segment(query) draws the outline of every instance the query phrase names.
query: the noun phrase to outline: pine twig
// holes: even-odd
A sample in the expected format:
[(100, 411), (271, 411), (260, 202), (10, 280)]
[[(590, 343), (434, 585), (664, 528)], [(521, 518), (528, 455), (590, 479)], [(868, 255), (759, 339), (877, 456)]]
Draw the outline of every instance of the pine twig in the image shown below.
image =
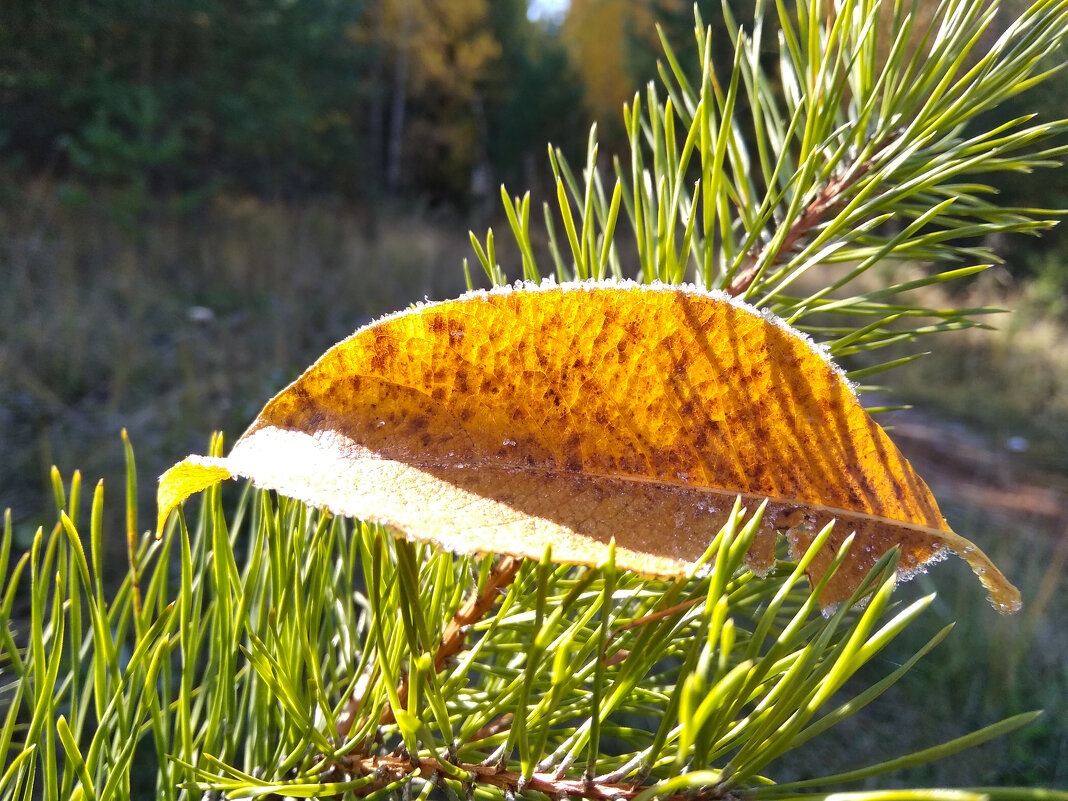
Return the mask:
[[(481, 592), (475, 591), (471, 593), (446, 626), (434, 656), (434, 674), (441, 672), (449, 660), (463, 649), (469, 627), (482, 618), (492, 607), (500, 597), (500, 591), (512, 583), (524, 561), (522, 557), (506, 556), (493, 567)], [(366, 685), (360, 684), (343, 711), (338, 722), (339, 735), (343, 739), (348, 736), (356, 719), (356, 714), (363, 700), (363, 693), (359, 690)], [(391, 706), (387, 705), (380, 716), (379, 725), (385, 726), (395, 722), (395, 715)], [(398, 696), (401, 704), (406, 703), (409, 691), (408, 677), (404, 676), (398, 688)]]
[[(553, 773), (534, 773), (527, 779), (521, 772), (502, 770), (495, 765), (456, 763), (445, 764), (434, 758), (424, 757), (414, 760), (405, 755), (393, 754), (382, 756), (346, 757), (336, 766), (350, 776), (365, 776), (376, 774), (380, 777), (376, 782), (361, 789), (362, 794), (369, 794), (391, 783), (416, 775), (431, 781), (438, 780), (445, 776), (466, 773), (468, 782), (491, 786), (504, 790), (506, 794), (514, 794), (529, 790), (541, 793), (551, 798), (580, 798), (595, 801), (629, 801), (648, 789), (646, 785), (631, 783), (609, 783), (587, 778), (574, 779), (560, 778)], [(675, 793), (666, 796), (660, 801), (707, 801), (724, 798), (727, 794), (721, 786), (712, 786), (699, 792)]]
[[(462, 650), (468, 627), (482, 618), (499, 599), (501, 590), (511, 585), (524, 561), (523, 557), (505, 556), (491, 571), (481, 593), (472, 593), (456, 613), (447, 625), (435, 654), (434, 667), (435, 673), (440, 672), (445, 666), (447, 660)], [(402, 687), (401, 700), (407, 696), (406, 687)]]
[(744, 264), (724, 290), (730, 295), (736, 297), (746, 292), (761, 273), (774, 266), (782, 255), (791, 253), (804, 237), (825, 220), (830, 214), (837, 213), (843, 206), (845, 192), (870, 171), (873, 164), (873, 157), (861, 162), (857, 162), (843, 173), (829, 180), (815, 198), (789, 228), (779, 249), (767, 264), (763, 264), (770, 243), (748, 255)]

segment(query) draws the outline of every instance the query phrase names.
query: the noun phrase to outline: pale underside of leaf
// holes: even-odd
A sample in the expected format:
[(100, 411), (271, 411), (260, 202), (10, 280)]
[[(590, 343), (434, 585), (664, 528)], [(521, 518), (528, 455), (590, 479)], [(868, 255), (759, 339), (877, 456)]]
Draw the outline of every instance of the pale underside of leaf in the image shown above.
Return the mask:
[(820, 578), (843, 539), (857, 532), (850, 554), (820, 598), (825, 606), (847, 599), (877, 559), (896, 544), (905, 578), (952, 550), (967, 559), (1000, 610), (1015, 611), (1019, 594), (978, 548), (948, 529), (929, 490), (862, 407), (842, 375), (805, 337), (750, 308), (704, 291), (586, 284), (546, 289), (483, 293), (407, 311), (374, 323), (335, 347), (269, 404), (225, 459), (189, 458), (164, 475), (160, 488), (160, 523), (183, 498), (229, 475), (249, 477), (258, 485), (342, 515), (387, 525), (413, 539), (432, 541), (450, 550), (541, 557), (550, 542), (555, 561), (597, 564), (615, 541), (617, 565), (646, 575), (677, 576), (692, 572), (740, 496), (751, 509), (767, 498), (764, 527), (748, 554), (754, 572), (765, 572), (774, 561), (776, 527), (786, 529), (795, 557), (830, 520), (837, 520), (833, 539), (809, 569), (810, 580)]

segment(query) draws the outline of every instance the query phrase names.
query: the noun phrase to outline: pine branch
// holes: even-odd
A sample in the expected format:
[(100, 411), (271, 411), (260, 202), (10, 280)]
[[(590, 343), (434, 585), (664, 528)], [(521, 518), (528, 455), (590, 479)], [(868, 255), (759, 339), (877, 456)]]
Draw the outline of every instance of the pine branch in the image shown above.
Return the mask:
[[(445, 629), (434, 655), (433, 665), (434, 673), (438, 674), (444, 669), (448, 661), (463, 649), (468, 629), (485, 615), (499, 599), (501, 591), (513, 582), (524, 560), (516, 557), (504, 557), (491, 571), (481, 591), (474, 591), (452, 617)], [(351, 697), (338, 721), (340, 739), (344, 740), (351, 730), (364, 699), (361, 693)], [(396, 721), (392, 707), (387, 705), (379, 717), (379, 726), (388, 726)], [(407, 674), (398, 686), (397, 693), (402, 706), (407, 703), (409, 688)]]
[(848, 190), (871, 170), (875, 159), (870, 158), (862, 162), (855, 163), (843, 173), (827, 182), (800, 216), (791, 224), (780, 246), (774, 254), (770, 254), (770, 243), (748, 255), (742, 265), (725, 287), (726, 292), (735, 297), (744, 295), (761, 275), (783, 263), (783, 257), (796, 253), (804, 239), (830, 216), (839, 213), (845, 205), (845, 196)]
[[(475, 786), (492, 787), (504, 791), (506, 797), (529, 791), (541, 793), (552, 798), (580, 798), (595, 801), (630, 801), (646, 791), (649, 787), (632, 783), (609, 782), (594, 778), (569, 779), (555, 773), (534, 773), (528, 777), (518, 772), (501, 769), (499, 766), (446, 761), (428, 757), (415, 759), (402, 755), (385, 755), (346, 758), (338, 761), (335, 772), (323, 778), (328, 781), (338, 782), (366, 776), (376, 776), (375, 783), (366, 786), (365, 792), (374, 792), (397, 782), (408, 780), (417, 776), (434, 784), (446, 777), (460, 777), (461, 782)], [(728, 797), (729, 793), (716, 784), (701, 791), (690, 790), (658, 796), (661, 801), (711, 801)]]

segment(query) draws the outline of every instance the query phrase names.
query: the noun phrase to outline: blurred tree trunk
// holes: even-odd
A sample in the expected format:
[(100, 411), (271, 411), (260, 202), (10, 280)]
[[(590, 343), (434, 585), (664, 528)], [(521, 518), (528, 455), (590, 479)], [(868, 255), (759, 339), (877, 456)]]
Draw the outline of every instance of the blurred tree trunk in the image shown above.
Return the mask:
[(371, 240), (375, 240), (378, 232), (378, 208), (384, 185), (383, 155), (385, 144), (385, 105), (386, 95), (384, 86), (386, 57), (385, 36), (385, 0), (376, 0), (371, 11), (373, 36), (372, 47), (374, 53), (370, 67), (368, 151), (369, 155), (367, 167), (368, 183), (366, 190), (367, 209), (365, 234)]
[(386, 179), (386, 188), (391, 195), (396, 193), (400, 182), (405, 117), (413, 21), (413, 13), (410, 0), (402, 0), (402, 13), (400, 34), (394, 68), (391, 99), (390, 127), (387, 160)]

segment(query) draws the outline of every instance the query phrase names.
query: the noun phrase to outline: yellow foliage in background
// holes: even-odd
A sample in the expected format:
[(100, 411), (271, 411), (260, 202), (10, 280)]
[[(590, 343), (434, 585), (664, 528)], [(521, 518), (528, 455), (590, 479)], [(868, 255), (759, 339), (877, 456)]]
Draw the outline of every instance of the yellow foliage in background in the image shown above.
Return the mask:
[(382, 7), (386, 45), (395, 53), (409, 58), (408, 88), (412, 93), (436, 92), (453, 101), (470, 101), (489, 64), (500, 55), (500, 46), (486, 26), (488, 9), (486, 0), (430, 0), (426, 2), (411, 0), (383, 0)]
[(586, 105), (591, 116), (600, 124), (618, 119), (623, 103), (629, 102), (637, 88), (635, 78), (628, 64), (628, 48), (639, 41), (659, 51), (656, 21), (664, 12), (679, 13), (693, 7), (689, 0), (573, 0), (561, 29), (561, 37), (586, 89)]

